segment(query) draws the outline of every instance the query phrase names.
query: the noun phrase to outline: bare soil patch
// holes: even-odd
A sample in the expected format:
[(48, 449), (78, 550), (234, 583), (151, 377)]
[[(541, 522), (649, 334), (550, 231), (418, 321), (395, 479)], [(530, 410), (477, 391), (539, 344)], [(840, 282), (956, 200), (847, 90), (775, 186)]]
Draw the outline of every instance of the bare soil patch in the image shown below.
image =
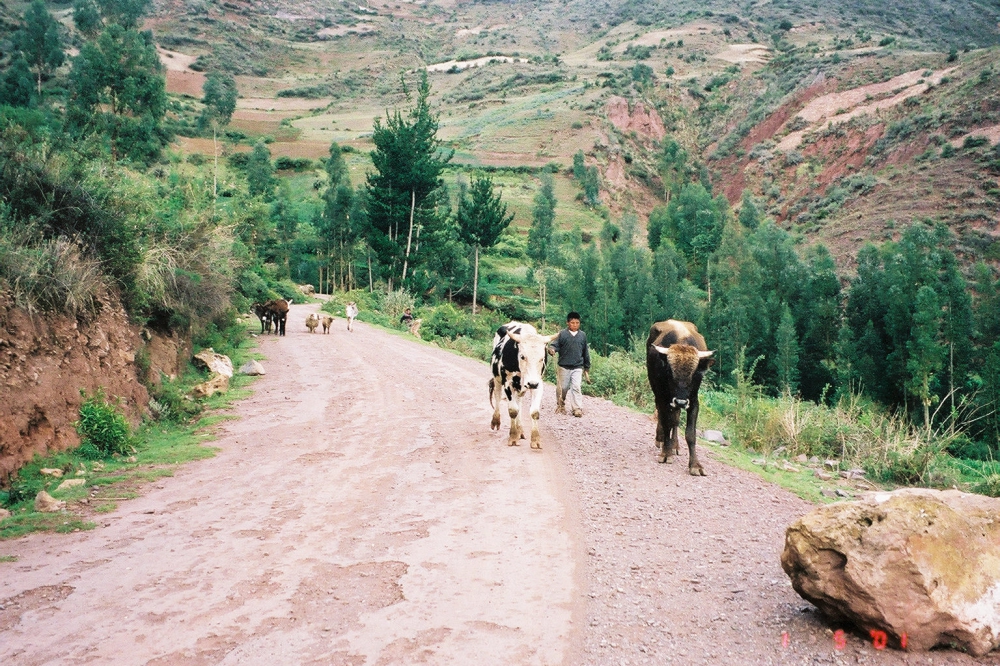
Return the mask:
[(597, 399), (586, 399), (583, 419), (554, 415), (551, 387), (543, 403), (543, 450), (505, 446), (506, 432), (491, 433), (487, 365), (360, 324), (349, 334), (339, 318), (330, 335), (306, 333), (303, 320), (315, 305), (294, 305), (286, 337), (262, 339), (268, 373), (218, 434), (219, 456), (186, 467), (103, 519), (97, 531), (65, 535), (39, 534), (0, 545), (0, 552), (17, 555), (17, 562), (0, 564), (0, 659), (3, 663), (212, 664), (642, 664), (989, 663), (947, 650), (923, 655), (873, 650), (869, 639), (848, 633), (845, 650), (835, 651), (829, 625), (793, 592), (778, 562), (785, 526), (811, 506), (747, 472), (726, 467), (705, 450), (706, 478), (690, 477), (683, 460), (673, 465), (656, 464), (652, 420)]

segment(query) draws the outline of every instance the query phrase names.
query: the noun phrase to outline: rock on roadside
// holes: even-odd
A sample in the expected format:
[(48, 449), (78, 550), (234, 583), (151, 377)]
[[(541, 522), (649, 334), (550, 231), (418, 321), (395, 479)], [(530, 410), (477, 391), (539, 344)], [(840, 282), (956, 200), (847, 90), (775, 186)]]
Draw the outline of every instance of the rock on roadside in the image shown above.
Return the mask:
[(1000, 504), (1000, 500), (953, 490), (943, 491), (910, 488), (889, 492), (869, 493), (858, 500), (819, 507), (788, 527), (781, 562), (796, 591), (834, 619), (847, 619), (865, 631), (883, 630), (897, 647), (906, 635), (907, 650), (928, 650), (939, 645), (958, 646), (979, 657), (1000, 646)]
[(251, 376), (262, 376), (267, 374), (262, 364), (255, 360), (250, 360), (241, 366), (239, 370), (240, 374)]
[(191, 389), (191, 396), (195, 398), (206, 398), (211, 396), (218, 392), (225, 393), (229, 387), (229, 377), (221, 374), (216, 374), (205, 382), (197, 385)]
[(214, 372), (229, 378), (233, 377), (233, 365), (231, 359), (227, 356), (215, 352), (211, 347), (200, 352), (193, 357), (196, 366), (207, 368), (210, 372)]
[(67, 503), (55, 499), (45, 491), (40, 491), (36, 496), (34, 503), (34, 507), (35, 511), (45, 513), (52, 513), (62, 511), (65, 507)]

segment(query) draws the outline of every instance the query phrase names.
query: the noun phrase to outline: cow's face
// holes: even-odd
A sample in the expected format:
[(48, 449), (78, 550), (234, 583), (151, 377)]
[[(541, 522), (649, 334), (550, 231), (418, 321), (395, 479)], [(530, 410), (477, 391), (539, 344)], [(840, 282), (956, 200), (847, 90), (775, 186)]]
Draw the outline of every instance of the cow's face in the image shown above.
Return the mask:
[(547, 346), (558, 335), (542, 336), (530, 333), (522, 334), (508, 333), (510, 339), (518, 344), (518, 362), (522, 386), (529, 389), (536, 389), (541, 385), (546, 363), (547, 354), (546, 350)]
[(690, 345), (684, 344), (675, 344), (668, 347), (653, 345), (654, 349), (665, 357), (669, 371), (670, 392), (672, 396), (670, 407), (678, 409), (685, 409), (689, 406), (692, 393), (696, 393), (704, 373), (714, 362), (712, 356), (715, 351), (701, 351)]

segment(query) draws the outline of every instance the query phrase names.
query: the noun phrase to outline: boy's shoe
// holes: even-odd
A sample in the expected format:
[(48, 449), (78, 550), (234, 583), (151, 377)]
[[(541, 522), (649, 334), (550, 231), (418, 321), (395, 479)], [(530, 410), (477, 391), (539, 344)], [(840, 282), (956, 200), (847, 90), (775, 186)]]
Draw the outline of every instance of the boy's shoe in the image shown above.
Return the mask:
[(557, 405), (555, 412), (557, 414), (566, 414), (565, 406), (561, 405)]
[(574, 409), (572, 413), (573, 417), (582, 417), (583, 414), (581, 409)]

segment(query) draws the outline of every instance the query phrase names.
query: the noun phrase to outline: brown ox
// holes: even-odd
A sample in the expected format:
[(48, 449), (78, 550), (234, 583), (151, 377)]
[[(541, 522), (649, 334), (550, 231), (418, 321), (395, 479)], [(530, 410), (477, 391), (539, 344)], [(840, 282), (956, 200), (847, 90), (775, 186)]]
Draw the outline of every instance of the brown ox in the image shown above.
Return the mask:
[(332, 317), (327, 315), (321, 318), (322, 329), (324, 334), (328, 334), (333, 321)]
[(699, 407), (698, 392), (704, 373), (715, 362), (711, 357), (714, 352), (708, 351), (704, 340), (692, 323), (674, 320), (668, 320), (652, 325), (647, 342), (647, 372), (649, 382), (654, 394), (658, 417), (656, 441), (660, 449), (659, 461), (670, 463), (673, 456), (679, 453), (678, 438), (680, 409), (687, 409), (685, 436), (689, 450), (689, 474), (702, 477), (706, 474), (696, 456), (696, 432)]
[(310, 313), (306, 319), (305, 324), (310, 333), (314, 333), (320, 322), (319, 317), (314, 313)]

